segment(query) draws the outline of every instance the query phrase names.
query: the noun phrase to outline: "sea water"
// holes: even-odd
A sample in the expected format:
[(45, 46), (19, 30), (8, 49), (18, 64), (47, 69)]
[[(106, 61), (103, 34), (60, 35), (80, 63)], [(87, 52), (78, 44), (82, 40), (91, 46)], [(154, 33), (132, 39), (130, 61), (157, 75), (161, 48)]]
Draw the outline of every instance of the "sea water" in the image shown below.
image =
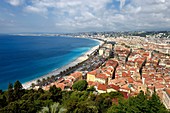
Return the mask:
[(71, 62), (89, 50), (93, 47), (99, 44), (99, 42), (93, 40), (82, 38), (75, 38), (59, 36), (30, 36), (8, 35), (0, 35), (0, 89), (7, 89), (9, 83), (13, 83), (17, 80), (18, 80), (22, 83), (29, 81), (44, 75), (67, 64)]

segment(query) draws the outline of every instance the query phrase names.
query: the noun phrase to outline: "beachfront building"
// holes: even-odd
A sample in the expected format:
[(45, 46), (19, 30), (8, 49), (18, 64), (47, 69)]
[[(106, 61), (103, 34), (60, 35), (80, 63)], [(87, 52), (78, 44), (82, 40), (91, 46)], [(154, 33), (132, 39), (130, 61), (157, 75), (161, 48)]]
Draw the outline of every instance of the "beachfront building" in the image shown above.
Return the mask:
[(73, 82), (75, 82), (79, 80), (82, 80), (82, 72), (77, 72), (79, 71), (75, 72), (69, 75), (69, 77), (72, 77), (73, 78)]
[(71, 90), (72, 89), (72, 85), (77, 81), (82, 79), (82, 73), (77, 71), (78, 72), (75, 72), (71, 74), (70, 75), (56, 81), (48, 85), (43, 87), (44, 90), (49, 90), (51, 86), (55, 85), (57, 87), (62, 89), (60, 90)]
[(113, 49), (113, 45), (109, 43), (105, 44), (102, 46), (104, 47), (111, 50)]
[(112, 54), (112, 50), (113, 48), (112, 44), (104, 44), (102, 48), (99, 49), (99, 56), (101, 56), (105, 58), (107, 58)]
[(105, 48), (100, 48), (99, 51), (99, 56), (103, 56), (104, 54)]

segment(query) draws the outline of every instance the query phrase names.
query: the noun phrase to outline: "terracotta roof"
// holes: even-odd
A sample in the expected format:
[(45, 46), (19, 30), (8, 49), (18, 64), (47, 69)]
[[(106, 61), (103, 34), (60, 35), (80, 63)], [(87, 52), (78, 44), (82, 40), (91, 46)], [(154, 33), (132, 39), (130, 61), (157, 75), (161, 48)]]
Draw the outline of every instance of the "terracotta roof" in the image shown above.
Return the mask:
[(97, 82), (89, 81), (88, 80), (88, 85), (91, 86), (97, 86)]
[(97, 89), (100, 90), (106, 91), (107, 90), (107, 86), (103, 84), (98, 84)]
[(133, 83), (133, 81), (134, 81), (132, 77), (129, 77), (128, 80), (129, 83)]
[(104, 74), (100, 74), (102, 73), (98, 74), (97, 73), (96, 78), (98, 78), (106, 80), (106, 79), (109, 77)]
[(118, 64), (118, 62), (114, 60), (109, 60), (106, 62), (106, 66), (111, 66), (116, 67)]
[(143, 52), (143, 56), (149, 56), (149, 52), (145, 52), (144, 54)]
[(136, 72), (138, 70), (135, 68), (130, 68), (130, 71), (132, 71)]
[(112, 88), (118, 91), (120, 88), (121, 87), (111, 84), (110, 83), (109, 88)]
[(104, 73), (110, 76), (111, 74), (111, 72), (107, 71), (104, 72)]
[(168, 89), (165, 89), (165, 91), (168, 95), (170, 98), (170, 88), (166, 88)]
[(148, 74), (142, 74), (142, 77), (147, 78), (149, 77)]
[(161, 89), (165, 88), (165, 85), (160, 84), (156, 84), (155, 87), (157, 89)]
[(108, 67), (107, 70), (111, 72), (112, 71), (114, 71), (114, 68)]
[(65, 87), (65, 84), (63, 83), (59, 83), (55, 86), (62, 89), (63, 91)]
[(82, 77), (82, 73), (80, 72), (75, 72), (70, 75), (68, 76), (72, 76), (76, 79), (80, 77)]
[(128, 72), (122, 72), (122, 77), (126, 77), (130, 76), (130, 73)]
[(98, 73), (96, 72), (98, 71), (94, 70), (89, 72), (86, 74), (96, 75)]
[(64, 78), (61, 78), (57, 80), (57, 83), (60, 83), (64, 81)]
[(128, 91), (129, 90), (131, 89), (128, 87), (128, 84), (123, 85), (120, 89), (124, 89)]

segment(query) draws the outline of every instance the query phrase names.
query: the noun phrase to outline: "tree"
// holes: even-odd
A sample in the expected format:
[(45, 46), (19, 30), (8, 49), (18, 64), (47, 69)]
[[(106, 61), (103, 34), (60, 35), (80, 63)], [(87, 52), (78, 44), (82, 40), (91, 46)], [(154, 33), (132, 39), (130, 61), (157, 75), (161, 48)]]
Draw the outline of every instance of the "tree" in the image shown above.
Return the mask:
[(37, 84), (40, 84), (41, 82), (41, 80), (39, 78), (37, 81)]
[(129, 113), (131, 112), (127, 112), (127, 107), (128, 109), (127, 102), (126, 100), (119, 100), (119, 101), (118, 105), (114, 104), (108, 109), (107, 113)]
[(90, 86), (92, 87), (87, 88), (87, 91), (92, 91), (90, 92), (96, 91), (95, 87), (94, 86)]
[(0, 94), (4, 93), (3, 92), (0, 88)]
[(34, 88), (35, 87), (35, 83), (32, 83), (31, 86), (31, 88)]
[(42, 80), (42, 84), (44, 85), (48, 82), (47, 81), (44, 77)]
[(58, 88), (54, 85), (50, 87), (49, 92), (53, 93), (51, 94), (54, 95), (61, 91), (61, 88)]
[(72, 87), (73, 87), (74, 91), (75, 90), (81, 91), (86, 90), (88, 84), (86, 80), (82, 80), (75, 82)]
[(14, 84), (14, 90), (17, 91), (21, 91), (23, 87), (21, 83), (17, 80)]
[(23, 96), (22, 92), (23, 94), (22, 89), (23, 87), (21, 83), (17, 80), (14, 84), (14, 93), (15, 99), (17, 99), (21, 98), (22, 94)]
[(158, 95), (157, 95), (155, 91), (150, 99), (149, 99), (147, 104), (148, 108), (148, 112), (151, 113), (168, 113), (168, 112), (165, 107), (160, 100)]
[(94, 102), (90, 101), (81, 101), (83, 102), (79, 102), (74, 110), (74, 113), (98, 113), (99, 112), (97, 107)]
[(128, 107), (129, 112), (132, 112), (134, 110), (131, 108), (136, 108), (136, 111), (142, 111), (140, 112), (146, 113), (147, 111), (147, 96), (145, 95), (143, 91), (139, 91), (141, 92), (135, 97), (134, 97), (129, 98), (128, 102), (129, 100), (128, 105), (132, 107)]
[(37, 113), (65, 113), (66, 111), (66, 109), (62, 108), (59, 107), (60, 104), (55, 102), (56, 103), (54, 103), (48, 107), (43, 107), (43, 109)]
[(14, 100), (13, 93), (14, 95), (13, 84), (11, 83), (9, 83), (7, 93), (7, 99), (8, 103), (12, 102)]
[(5, 105), (6, 107), (6, 103), (7, 104), (5, 95), (2, 96), (0, 95), (1, 96), (0, 101), (0, 109), (4, 107)]
[(52, 95), (51, 98), (56, 101), (60, 101), (58, 100), (61, 99), (61, 88), (58, 88), (54, 85), (50, 87), (49, 92), (51, 92)]
[(44, 93), (44, 90), (42, 88), (38, 88), (38, 92), (42, 94)]

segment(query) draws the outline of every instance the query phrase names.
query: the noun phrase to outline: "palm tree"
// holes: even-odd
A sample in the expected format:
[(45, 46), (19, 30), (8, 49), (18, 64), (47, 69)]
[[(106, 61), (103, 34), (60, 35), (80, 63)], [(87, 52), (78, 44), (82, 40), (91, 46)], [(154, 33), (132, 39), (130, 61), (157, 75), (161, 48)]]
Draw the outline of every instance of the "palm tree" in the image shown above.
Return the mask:
[(67, 111), (67, 109), (63, 108), (59, 108), (59, 103), (56, 103), (55, 101), (55, 103), (48, 107), (43, 107), (43, 109), (37, 113), (62, 113)]
[(38, 86), (40, 84), (41, 80), (39, 78), (37, 81)]
[(45, 85), (46, 83), (46, 79), (44, 77), (42, 80), (42, 84)]
[(55, 76), (53, 74), (51, 77), (51, 81), (54, 82), (55, 80)]
[(38, 112), (40, 113), (50, 113), (49, 108), (47, 107), (43, 107), (41, 111)]
[(47, 80), (49, 81), (51, 79), (48, 75)]
[(31, 88), (34, 88), (35, 87), (35, 83), (32, 83), (31, 86)]

